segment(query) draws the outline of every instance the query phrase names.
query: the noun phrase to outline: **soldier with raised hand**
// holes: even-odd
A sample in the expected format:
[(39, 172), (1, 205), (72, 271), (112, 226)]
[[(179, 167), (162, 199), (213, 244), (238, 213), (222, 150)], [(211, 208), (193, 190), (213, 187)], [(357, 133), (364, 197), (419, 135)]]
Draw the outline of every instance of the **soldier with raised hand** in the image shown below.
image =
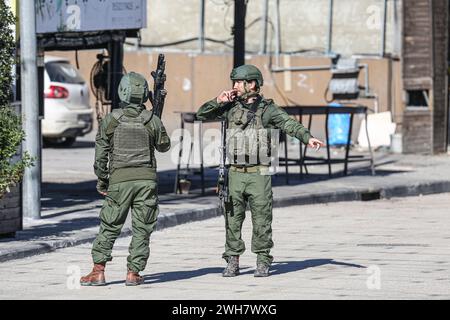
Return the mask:
[(132, 212), (132, 238), (129, 248), (126, 282), (127, 287), (142, 284), (144, 278), (138, 274), (145, 269), (149, 255), (149, 238), (154, 229), (159, 212), (158, 203), (155, 149), (160, 152), (167, 152), (170, 148), (170, 140), (160, 119), (151, 111), (146, 110), (144, 103), (148, 100), (149, 93), (148, 84), (143, 76), (134, 72), (130, 72), (122, 77), (118, 90), (120, 101), (120, 109), (115, 109), (102, 120), (96, 138), (94, 171), (98, 178), (97, 191), (105, 197), (104, 203), (100, 213), (101, 223), (99, 233), (94, 242), (91, 253), (94, 265), (92, 272), (79, 280), (82, 286), (96, 286), (105, 285), (105, 279), (104, 272), (106, 263), (112, 260), (111, 252), (115, 241), (119, 235), (124, 224), (130, 208)]
[(229, 204), (226, 211), (226, 236), (225, 251), (222, 257), (227, 261), (227, 265), (223, 272), (223, 277), (232, 277), (239, 274), (239, 256), (245, 252), (245, 245), (241, 235), (247, 202), (250, 206), (253, 227), (251, 247), (252, 252), (257, 254), (255, 277), (265, 277), (269, 275), (269, 269), (273, 259), (269, 252), (273, 246), (272, 235), (272, 193), (271, 176), (267, 174), (269, 165), (261, 156), (264, 152), (270, 152), (270, 148), (265, 137), (260, 134), (267, 129), (279, 129), (291, 136), (295, 137), (310, 147), (318, 149), (325, 144), (313, 137), (308, 129), (291, 117), (271, 100), (263, 97), (260, 93), (260, 89), (263, 85), (263, 78), (259, 69), (253, 65), (242, 65), (232, 70), (230, 78), (233, 82), (233, 88), (222, 92), (215, 98), (202, 105), (196, 115), (198, 120), (224, 119), (228, 122), (227, 139), (228, 154), (231, 155), (228, 180), (229, 196)]

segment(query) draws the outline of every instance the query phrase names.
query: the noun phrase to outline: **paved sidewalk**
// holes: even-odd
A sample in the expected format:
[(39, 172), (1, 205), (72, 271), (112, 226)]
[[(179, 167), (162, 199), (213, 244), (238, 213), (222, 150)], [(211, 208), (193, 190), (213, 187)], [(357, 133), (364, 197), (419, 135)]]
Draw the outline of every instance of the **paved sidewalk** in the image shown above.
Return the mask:
[[(450, 155), (430, 156), (412, 155), (408, 156), (378, 152), (376, 156), (376, 175), (372, 176), (365, 163), (350, 165), (349, 176), (342, 177), (343, 164), (333, 165), (333, 177), (329, 179), (326, 166), (309, 167), (310, 174), (300, 181), (297, 167), (291, 168), (290, 185), (285, 185), (284, 177), (282, 173), (274, 177), (274, 207), (358, 200), (367, 200), (428, 194), (450, 192)], [(25, 220), (23, 231), (17, 232), (15, 238), (0, 239), (0, 262), (53, 251), (57, 249), (92, 242), (97, 233), (99, 224), (98, 216), (103, 200), (95, 193), (95, 180), (90, 180), (74, 183), (44, 185), (42, 220)], [(174, 170), (167, 170), (159, 173), (161, 185), (160, 192), (160, 214), (157, 227), (158, 230), (189, 222), (215, 217), (220, 214), (217, 204), (217, 198), (213, 191), (218, 171), (212, 170), (207, 171), (207, 195), (201, 197), (198, 189), (187, 195), (175, 195), (171, 193), (174, 174)], [(129, 218), (123, 230), (122, 236), (127, 236), (131, 234)], [(200, 187), (197, 180), (193, 185)]]
[(365, 202), (357, 201), (286, 207), (274, 209), (273, 236), (275, 245), (272, 251), (274, 261), (269, 278), (254, 278), (256, 256), (250, 250), (251, 220), (248, 216), (244, 223), (243, 238), (248, 249), (240, 258), (241, 275), (234, 278), (222, 278), (221, 273), (225, 264), (221, 257), (224, 247), (224, 218), (220, 217), (181, 225), (156, 232), (152, 235), (149, 261), (143, 274), (146, 283), (138, 287), (125, 287), (124, 282), (130, 237), (118, 239), (113, 250), (113, 259), (106, 267), (106, 287), (78, 287), (79, 278), (92, 269), (89, 243), (23, 259), (0, 263), (0, 299), (83, 299), (94, 301), (99, 299), (138, 300), (148, 299), (155, 300), (228, 299), (232, 300), (343, 299), (450, 299), (450, 258), (448, 254), (450, 217), (448, 210), (450, 203), (450, 193)]

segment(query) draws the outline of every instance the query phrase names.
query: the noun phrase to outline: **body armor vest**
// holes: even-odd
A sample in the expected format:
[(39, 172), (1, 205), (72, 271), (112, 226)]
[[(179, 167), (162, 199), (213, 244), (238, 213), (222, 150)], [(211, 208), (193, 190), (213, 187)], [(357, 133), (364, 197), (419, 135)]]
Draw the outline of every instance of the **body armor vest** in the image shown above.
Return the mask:
[(270, 130), (265, 129), (262, 122), (262, 116), (269, 105), (263, 100), (264, 106), (260, 108), (261, 101), (258, 102), (255, 109), (253, 105), (250, 109), (245, 107), (240, 103), (235, 106), (230, 112), (227, 136), (228, 155), (231, 163), (233, 164), (246, 166), (253, 165), (270, 165)]
[(145, 126), (150, 120), (152, 116), (152, 112), (144, 110), (136, 117), (125, 116), (122, 109), (113, 110), (113, 116), (118, 122), (118, 124), (114, 131), (113, 142), (114, 140), (113, 149), (111, 155), (111, 168), (113, 169), (129, 167), (146, 167), (150, 168), (155, 166), (152, 159), (154, 150), (150, 142), (151, 141), (149, 131)]

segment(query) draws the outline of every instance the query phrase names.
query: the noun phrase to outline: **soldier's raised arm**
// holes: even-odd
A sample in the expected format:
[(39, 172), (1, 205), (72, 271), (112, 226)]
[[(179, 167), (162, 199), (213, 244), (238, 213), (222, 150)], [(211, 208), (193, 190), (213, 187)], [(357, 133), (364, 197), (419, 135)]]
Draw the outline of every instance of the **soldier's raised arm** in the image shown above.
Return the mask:
[(300, 123), (288, 115), (287, 112), (275, 104), (273, 102), (270, 109), (271, 115), (271, 123), (277, 128), (281, 130), (287, 134), (294, 137), (298, 139), (310, 147), (318, 149), (322, 146), (324, 146), (323, 142), (313, 137), (309, 130)]
[(236, 98), (236, 90), (229, 90), (227, 91), (223, 91), (215, 98), (203, 104), (197, 112), (196, 115), (196, 119), (201, 120), (220, 120), (225, 118), (228, 111), (233, 102)]
[(271, 121), (276, 128), (281, 130), (287, 134), (296, 138), (303, 142), (304, 144), (308, 144), (309, 140), (312, 136), (309, 130), (300, 123), (288, 115), (287, 112), (275, 104), (270, 105)]

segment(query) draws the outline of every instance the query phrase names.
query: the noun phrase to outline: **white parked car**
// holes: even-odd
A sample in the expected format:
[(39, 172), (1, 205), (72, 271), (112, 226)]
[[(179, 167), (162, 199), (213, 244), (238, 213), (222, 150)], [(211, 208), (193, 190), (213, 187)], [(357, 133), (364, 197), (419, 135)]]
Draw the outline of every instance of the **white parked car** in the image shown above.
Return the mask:
[(88, 85), (76, 68), (70, 64), (68, 59), (57, 57), (45, 56), (44, 88), (44, 118), (42, 122), (42, 134), (45, 145), (58, 145), (69, 146), (73, 144), (78, 136), (82, 136), (92, 131), (93, 123), (93, 111), (89, 103), (89, 89)]

